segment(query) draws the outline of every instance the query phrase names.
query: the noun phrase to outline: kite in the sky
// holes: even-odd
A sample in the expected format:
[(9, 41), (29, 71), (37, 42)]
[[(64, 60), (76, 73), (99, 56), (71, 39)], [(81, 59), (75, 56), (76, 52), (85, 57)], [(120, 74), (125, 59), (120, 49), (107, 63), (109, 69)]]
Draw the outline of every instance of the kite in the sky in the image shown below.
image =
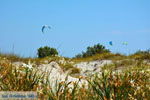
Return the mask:
[(109, 45), (111, 45), (112, 47), (113, 43), (112, 40), (111, 42), (110, 40)]
[(43, 25), (45, 26), (42, 26), (42, 33), (44, 33), (45, 28), (47, 28), (51, 29), (51, 27), (47, 25)]
[(125, 45), (128, 45), (128, 42), (124, 42), (121, 44)]

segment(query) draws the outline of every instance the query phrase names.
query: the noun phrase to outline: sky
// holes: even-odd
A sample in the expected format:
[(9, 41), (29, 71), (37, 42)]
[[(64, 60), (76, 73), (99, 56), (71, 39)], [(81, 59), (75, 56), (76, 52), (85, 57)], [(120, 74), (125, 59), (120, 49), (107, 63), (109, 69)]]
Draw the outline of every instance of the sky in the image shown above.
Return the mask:
[[(133, 53), (138, 50), (145, 50), (150, 49), (150, 4), (150, 0), (0, 0), (0, 52), (9, 53), (14, 53), (26, 57), (37, 57), (37, 49), (40, 47), (47, 46), (56, 48), (61, 56), (72, 57), (79, 53), (86, 50), (87, 47), (99, 43), (103, 45), (108, 49), (115, 53), (117, 52), (125, 54), (129, 54)], [(52, 26), (50, 30), (46, 29), (44, 35), (41, 31), (42, 25), (47, 25)], [(113, 41), (113, 46), (109, 46), (109, 41)], [(122, 46), (122, 42), (128, 42), (127, 46), (123, 45)]]

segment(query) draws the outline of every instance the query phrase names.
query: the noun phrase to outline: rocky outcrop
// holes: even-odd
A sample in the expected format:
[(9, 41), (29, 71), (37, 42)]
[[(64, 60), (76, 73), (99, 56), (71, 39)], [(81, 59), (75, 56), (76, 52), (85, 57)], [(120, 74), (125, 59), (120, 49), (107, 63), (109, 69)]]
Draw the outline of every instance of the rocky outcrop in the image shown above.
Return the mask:
[[(66, 80), (68, 83), (71, 82), (77, 82), (80, 80), (77, 78), (75, 78), (68, 75), (67, 73), (63, 72), (63, 71), (59, 65), (55, 62), (54, 61), (48, 64), (43, 64), (38, 66), (38, 69), (42, 72), (48, 73), (46, 74), (49, 75), (48, 77), (50, 81), (52, 87), (55, 86), (57, 80), (58, 83), (59, 82), (65, 81), (66, 77), (67, 77), (67, 80)], [(79, 83), (79, 87), (80, 86), (83, 84), (87, 84), (87, 81), (82, 79), (81, 79)]]
[(79, 63), (74, 65), (74, 67), (76, 67), (80, 69), (81, 69), (81, 75), (85, 76), (96, 73), (101, 71), (101, 67), (107, 64), (111, 64), (114, 63), (110, 60), (97, 60), (97, 61), (83, 62)]

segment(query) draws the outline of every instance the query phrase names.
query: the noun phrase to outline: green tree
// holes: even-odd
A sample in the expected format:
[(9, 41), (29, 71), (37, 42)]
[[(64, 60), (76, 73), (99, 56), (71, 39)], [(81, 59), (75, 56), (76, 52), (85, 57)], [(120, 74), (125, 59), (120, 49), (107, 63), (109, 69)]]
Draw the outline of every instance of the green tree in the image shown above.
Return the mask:
[(106, 47), (100, 44), (96, 44), (96, 45), (89, 47), (91, 46), (87, 47), (87, 48), (86, 52), (82, 52), (82, 53), (75, 56), (78, 58), (85, 57), (92, 56), (96, 54), (104, 53), (109, 52), (111, 52), (109, 50), (105, 48)]
[(47, 57), (48, 56), (53, 56), (58, 55), (58, 51), (54, 48), (51, 48), (47, 46), (43, 47), (41, 47), (38, 49), (38, 53), (37, 53), (39, 58)]

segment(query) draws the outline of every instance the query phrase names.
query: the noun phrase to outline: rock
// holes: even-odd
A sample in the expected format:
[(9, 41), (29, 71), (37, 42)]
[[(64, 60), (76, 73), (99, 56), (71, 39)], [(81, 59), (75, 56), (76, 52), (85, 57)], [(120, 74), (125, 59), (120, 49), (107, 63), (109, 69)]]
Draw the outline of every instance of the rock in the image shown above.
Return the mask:
[(24, 66), (22, 65), (26, 63), (21, 62), (13, 62), (12, 65), (17, 67)]
[(97, 72), (100, 72), (101, 71), (101, 67), (107, 64), (112, 64), (112, 61), (110, 60), (97, 60), (97, 61), (83, 62), (79, 63), (74, 65), (74, 67), (76, 67), (80, 69), (81, 69), (81, 74), (85, 76), (88, 74), (93, 74)]
[(12, 65), (18, 68), (19, 67), (26, 67), (30, 69), (33, 68), (31, 63), (30, 62), (29, 60), (28, 64), (26, 64), (22, 62), (13, 62)]
[[(54, 61), (48, 64), (43, 64), (38, 66), (38, 69), (42, 72), (46, 72), (47, 74), (47, 76), (49, 72), (49, 76), (48, 76), (51, 84), (51, 87), (54, 87), (56, 85), (56, 81), (59, 82), (65, 81), (66, 78), (67, 76), (67, 81), (66, 79), (67, 82), (77, 82), (80, 80), (77, 78), (73, 78), (75, 77), (68, 76), (69, 75), (64, 72), (63, 71), (59, 65), (55, 62)], [(88, 82), (84, 80), (81, 80), (79, 83), (79, 84), (81, 87), (83, 83), (84, 84)], [(72, 87), (72, 85), (69, 86)]]

